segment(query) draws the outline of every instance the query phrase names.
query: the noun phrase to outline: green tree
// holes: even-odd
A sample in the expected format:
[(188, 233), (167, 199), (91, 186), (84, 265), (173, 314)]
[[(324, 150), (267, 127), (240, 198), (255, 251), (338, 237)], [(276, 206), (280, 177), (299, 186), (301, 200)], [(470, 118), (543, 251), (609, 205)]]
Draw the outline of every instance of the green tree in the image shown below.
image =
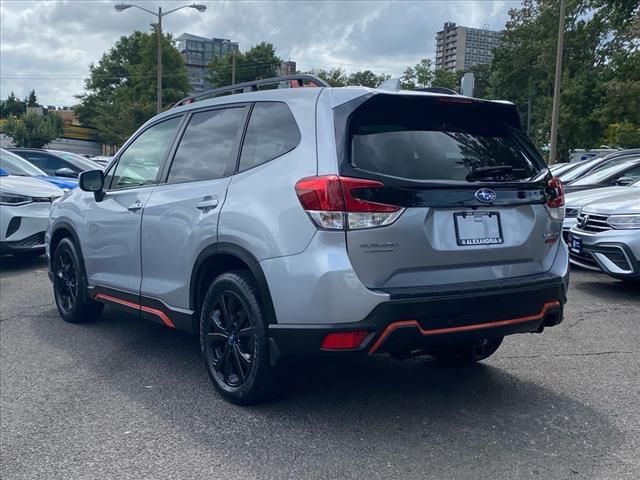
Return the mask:
[(458, 75), (454, 72), (443, 69), (436, 69), (434, 72), (433, 79), (431, 82), (431, 86), (448, 88), (457, 91), (458, 89)]
[(350, 74), (348, 78), (346, 83), (349, 85), (365, 86), (366, 87), (375, 88), (385, 81), (392, 77), (387, 74), (382, 74), (378, 75), (369, 70), (363, 70), (365, 71), (360, 71)]
[(14, 116), (19, 117), (25, 114), (26, 108), (25, 103), (16, 97), (13, 91), (12, 91), (4, 103), (4, 115), (7, 117)]
[(27, 107), (36, 107), (40, 106), (36, 95), (35, 90), (32, 89), (29, 94), (25, 102)]
[(347, 85), (349, 81), (349, 78), (346, 73), (340, 66), (336, 68), (328, 69), (329, 70), (321, 69), (313, 69), (308, 73), (315, 75), (324, 80), (332, 87), (342, 87)]
[(401, 84), (403, 89), (408, 89), (423, 88), (431, 86), (434, 79), (434, 72), (431, 60), (427, 59), (423, 59), (413, 67), (407, 67), (404, 72), (401, 78)]
[[(82, 124), (94, 127), (98, 130), (101, 140), (109, 144), (120, 145), (142, 124), (156, 114), (157, 64), (157, 28), (154, 24), (150, 33), (137, 31), (130, 35), (121, 37), (111, 49), (102, 56), (98, 63), (90, 65), (90, 76), (85, 82), (85, 93), (79, 96), (80, 105), (75, 109)], [(170, 105), (185, 97), (191, 89), (184, 61), (174, 44), (171, 34), (163, 34), (162, 45), (163, 73), (163, 105)]]
[[(616, 81), (624, 83), (624, 89), (633, 89), (632, 81), (638, 80), (640, 65), (637, 61), (637, 53), (640, 46), (639, 24), (640, 6), (636, 0), (567, 0), (559, 130), (558, 142), (561, 156), (565, 156), (570, 149), (594, 147), (604, 142), (608, 126), (627, 122), (635, 125), (626, 112), (625, 103), (633, 105), (629, 98), (609, 98), (612, 90), (618, 88)], [(509, 100), (515, 103), (524, 120), (530, 111), (532, 125), (531, 136), (539, 148), (548, 145), (552, 101), (559, 0), (524, 0), (521, 7), (510, 11), (510, 18), (501, 44), (494, 52), (488, 89), (490, 97)]]
[(41, 148), (45, 146), (52, 140), (59, 137), (63, 134), (64, 127), (62, 119), (58, 116), (54, 114), (43, 116), (35, 112), (30, 112), (19, 118), (12, 116), (7, 119), (4, 126), (4, 133), (12, 139), (16, 146), (20, 147)]
[[(262, 42), (245, 52), (235, 52), (235, 83), (240, 83), (277, 76), (282, 60), (275, 54), (275, 47), (270, 43)], [(215, 87), (222, 87), (232, 84), (233, 58), (234, 54), (233, 52), (215, 59), (209, 64), (206, 80)]]

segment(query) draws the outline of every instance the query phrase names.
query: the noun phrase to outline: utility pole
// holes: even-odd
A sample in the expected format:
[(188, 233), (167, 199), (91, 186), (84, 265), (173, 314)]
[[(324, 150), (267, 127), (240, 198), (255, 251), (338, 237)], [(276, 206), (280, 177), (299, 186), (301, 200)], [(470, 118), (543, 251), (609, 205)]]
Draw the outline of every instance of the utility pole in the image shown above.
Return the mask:
[(162, 8), (158, 6), (158, 19), (157, 42), (158, 55), (157, 60), (157, 113), (162, 112)]
[(565, 14), (565, 0), (560, 0), (559, 22), (557, 46), (556, 65), (555, 71), (554, 92), (552, 112), (551, 133), (549, 159), (549, 164), (555, 164), (557, 160), (557, 141), (559, 114), (560, 96), (560, 88), (562, 72), (563, 41)]
[(114, 6), (114, 7), (117, 12), (121, 12), (127, 9), (134, 7), (154, 16), (158, 19), (157, 36), (157, 109), (157, 113), (162, 112), (162, 72), (163, 68), (162, 61), (162, 18), (172, 13), (185, 8), (190, 8), (195, 9), (201, 13), (207, 9), (206, 5), (198, 4), (184, 5), (173, 9), (163, 13), (161, 7), (158, 7), (158, 13), (135, 4), (126, 4), (122, 3)]
[(236, 76), (236, 52), (234, 48), (232, 48), (232, 79), (231, 84), (234, 85), (235, 85), (236, 81), (235, 82)]

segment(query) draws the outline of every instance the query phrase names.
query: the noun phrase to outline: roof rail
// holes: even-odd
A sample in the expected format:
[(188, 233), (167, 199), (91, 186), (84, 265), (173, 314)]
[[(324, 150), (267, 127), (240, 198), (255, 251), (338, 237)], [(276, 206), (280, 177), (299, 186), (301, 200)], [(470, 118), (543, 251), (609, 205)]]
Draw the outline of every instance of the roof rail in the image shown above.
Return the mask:
[(215, 97), (227, 93), (241, 93), (257, 91), (259, 86), (272, 85), (284, 82), (291, 82), (292, 88), (294, 82), (298, 82), (297, 87), (303, 87), (305, 81), (316, 87), (331, 87), (328, 83), (315, 75), (305, 74), (297, 74), (295, 75), (289, 75), (257, 80), (213, 89), (198, 93), (185, 98), (176, 103), (173, 107), (174, 108), (201, 100)]

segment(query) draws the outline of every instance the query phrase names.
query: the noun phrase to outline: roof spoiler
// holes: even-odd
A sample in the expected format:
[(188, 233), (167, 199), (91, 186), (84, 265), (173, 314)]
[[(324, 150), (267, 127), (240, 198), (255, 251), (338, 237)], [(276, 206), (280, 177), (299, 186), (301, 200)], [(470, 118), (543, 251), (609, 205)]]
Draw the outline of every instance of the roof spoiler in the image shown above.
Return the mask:
[(328, 83), (315, 75), (305, 74), (297, 74), (293, 75), (281, 76), (241, 83), (209, 90), (192, 95), (181, 100), (174, 105), (173, 108), (189, 104), (206, 99), (213, 98), (225, 94), (234, 94), (258, 91), (258, 86), (274, 85), (278, 85), (284, 82), (290, 82), (289, 88), (312, 87), (331, 87)]

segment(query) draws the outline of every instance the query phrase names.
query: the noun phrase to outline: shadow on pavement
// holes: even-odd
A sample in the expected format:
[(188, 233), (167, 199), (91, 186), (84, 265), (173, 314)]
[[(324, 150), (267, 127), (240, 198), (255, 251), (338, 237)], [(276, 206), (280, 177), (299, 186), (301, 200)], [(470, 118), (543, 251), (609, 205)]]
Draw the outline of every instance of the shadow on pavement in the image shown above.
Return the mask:
[[(102, 320), (94, 324), (68, 325), (59, 320), (34, 328), (34, 334), (90, 371), (102, 388), (115, 389), (158, 418), (163, 425), (201, 445), (204, 450), (231, 457), (245, 471), (258, 475), (266, 467), (282, 469), (282, 477), (301, 476), (314, 464), (323, 469), (348, 465), (352, 473), (352, 462), (364, 462), (386, 470), (392, 462), (399, 468), (396, 478), (420, 472), (428, 464), (431, 477), (459, 478), (468, 474), (469, 462), (477, 466), (478, 478), (510, 477), (569, 478), (572, 473), (594, 471), (623, 440), (622, 435), (600, 411), (576, 398), (572, 398), (512, 374), (488, 362), (464, 368), (444, 368), (422, 357), (403, 362), (382, 358), (366, 358), (343, 361), (304, 360), (287, 366), (288, 385), (282, 397), (266, 405), (244, 408), (227, 404), (216, 394), (205, 373), (196, 338), (109, 310)], [(516, 362), (536, 362), (527, 358)]]
[(47, 260), (45, 255), (34, 257), (24, 256), (4, 255), (0, 257), (0, 276), (4, 273), (18, 273), (24, 271), (31, 270), (35, 268), (47, 268)]
[(573, 285), (574, 289), (582, 292), (587, 295), (589, 295), (598, 300), (613, 301), (619, 301), (623, 300), (636, 301), (640, 300), (640, 281), (636, 283), (626, 282), (619, 280), (608, 278), (609, 281), (604, 281), (600, 282), (594, 281), (584, 281)]

